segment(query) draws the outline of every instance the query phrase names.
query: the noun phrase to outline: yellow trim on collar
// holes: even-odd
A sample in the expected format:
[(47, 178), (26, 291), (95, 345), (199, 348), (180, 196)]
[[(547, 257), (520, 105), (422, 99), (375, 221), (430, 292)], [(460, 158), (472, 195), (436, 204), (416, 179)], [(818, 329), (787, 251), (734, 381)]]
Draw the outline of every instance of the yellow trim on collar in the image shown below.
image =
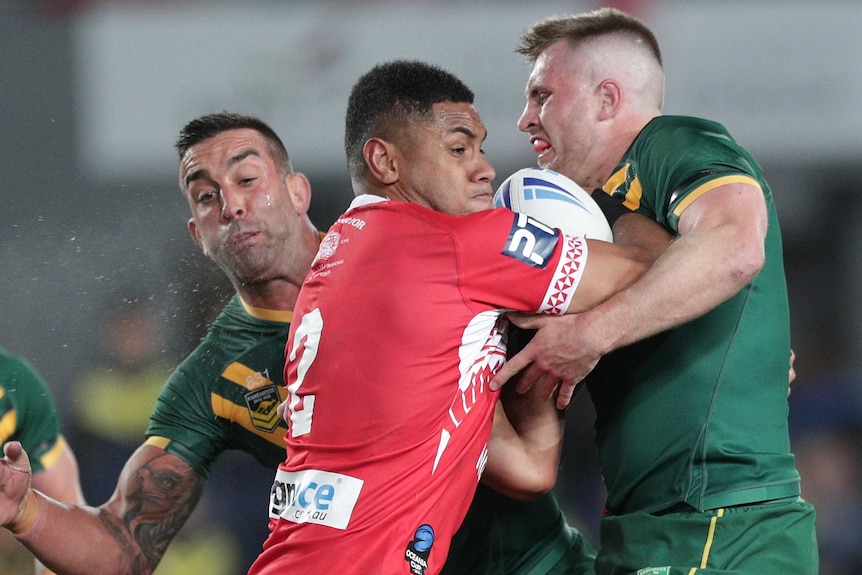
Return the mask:
[(292, 320), (293, 310), (269, 310), (252, 306), (246, 302), (240, 297), (240, 302), (247, 313), (253, 317), (265, 320), (286, 323), (290, 323)]

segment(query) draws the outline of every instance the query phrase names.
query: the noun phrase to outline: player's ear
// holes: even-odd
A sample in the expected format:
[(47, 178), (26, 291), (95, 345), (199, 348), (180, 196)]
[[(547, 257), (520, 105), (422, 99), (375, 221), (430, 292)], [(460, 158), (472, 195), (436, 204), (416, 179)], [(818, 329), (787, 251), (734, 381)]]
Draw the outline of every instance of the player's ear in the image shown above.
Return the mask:
[(193, 217), (188, 220), (188, 227), (190, 234), (192, 238), (195, 242), (201, 249), (205, 255), (208, 255), (205, 247), (198, 231)]
[(376, 180), (385, 185), (389, 185), (398, 181), (398, 164), (396, 158), (396, 148), (392, 143), (376, 137), (368, 139), (363, 147), (363, 156), (369, 171)]
[(305, 175), (299, 172), (295, 172), (288, 175), (285, 179), (285, 183), (287, 187), (290, 199), (298, 214), (303, 215), (307, 213), (309, 209), (311, 200), (311, 186), (309, 181)]
[(604, 120), (611, 118), (617, 114), (620, 108), (622, 101), (622, 91), (621, 87), (617, 81), (610, 79), (606, 79), (601, 82), (597, 88), (598, 94), (601, 98), (601, 102), (598, 114), (598, 120)]

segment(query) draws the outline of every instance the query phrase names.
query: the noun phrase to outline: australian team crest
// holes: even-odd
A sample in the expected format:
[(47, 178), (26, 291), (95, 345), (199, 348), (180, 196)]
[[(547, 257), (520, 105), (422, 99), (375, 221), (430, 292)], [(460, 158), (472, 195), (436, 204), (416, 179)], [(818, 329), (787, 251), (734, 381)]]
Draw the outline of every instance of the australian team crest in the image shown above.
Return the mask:
[(279, 417), (277, 413), (277, 409), (280, 402), (280, 397), (275, 384), (270, 384), (245, 393), (244, 397), (251, 417), (251, 422), (255, 428), (268, 433), (274, 431), (278, 425)]

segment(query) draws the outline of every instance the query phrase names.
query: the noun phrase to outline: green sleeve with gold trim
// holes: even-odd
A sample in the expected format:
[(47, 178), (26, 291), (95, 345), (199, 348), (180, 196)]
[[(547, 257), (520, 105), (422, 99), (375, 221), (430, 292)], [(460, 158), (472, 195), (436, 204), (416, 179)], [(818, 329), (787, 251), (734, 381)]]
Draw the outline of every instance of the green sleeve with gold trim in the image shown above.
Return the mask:
[(50, 466), (56, 459), (57, 450), (62, 449), (64, 442), (60, 441), (60, 424), (54, 402), (42, 377), (29, 362), (0, 348), (0, 445), (12, 440), (20, 442), (29, 455), (32, 470), (35, 474)]
[(800, 480), (790, 448), (788, 427), (787, 376), (790, 348), (790, 318), (780, 229), (774, 198), (758, 164), (718, 123), (695, 118), (663, 116), (654, 118), (638, 135), (602, 189), (623, 200), (626, 206), (653, 219), (672, 232), (678, 232), (680, 214), (699, 197), (723, 183), (746, 182), (762, 190), (769, 224), (764, 242), (765, 262), (757, 276), (736, 294), (703, 315), (677, 327), (607, 354), (589, 375), (586, 383), (596, 410), (596, 448), (608, 494), (606, 506), (612, 514), (661, 511), (684, 501), (697, 511), (798, 495)]
[(677, 116), (661, 116), (654, 119), (642, 130), (605, 186), (605, 191), (625, 200), (626, 206), (650, 217), (673, 232), (677, 232), (679, 216), (689, 204), (704, 193), (720, 185), (736, 182), (748, 183), (769, 193), (760, 167), (751, 155), (733, 139), (724, 127), (712, 121), (696, 118)]
[(147, 432), (148, 444), (159, 446), (180, 457), (206, 477), (212, 464), (223, 451), (234, 448), (252, 454), (262, 464), (273, 469), (285, 458), (284, 437), (286, 426), (277, 415), (276, 409), (282, 398), (284, 355), (289, 323), (251, 317), (235, 295), (216, 320), (199, 346), (180, 365), (171, 376), (160, 393)]

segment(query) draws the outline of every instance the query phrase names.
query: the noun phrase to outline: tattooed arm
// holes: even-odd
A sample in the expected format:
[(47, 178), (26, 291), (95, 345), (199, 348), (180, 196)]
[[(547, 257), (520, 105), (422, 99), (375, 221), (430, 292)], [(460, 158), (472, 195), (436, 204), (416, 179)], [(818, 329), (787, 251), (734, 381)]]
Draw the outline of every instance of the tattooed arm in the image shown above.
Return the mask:
[(41, 562), (54, 571), (64, 575), (85, 575), (94, 573), (117, 575), (147, 575), (153, 572), (169, 544), (191, 514), (201, 497), (205, 479), (183, 460), (157, 447), (142, 445), (127, 461), (111, 499), (101, 507), (63, 504), (32, 490), (37, 499), (34, 522), (16, 536)]

